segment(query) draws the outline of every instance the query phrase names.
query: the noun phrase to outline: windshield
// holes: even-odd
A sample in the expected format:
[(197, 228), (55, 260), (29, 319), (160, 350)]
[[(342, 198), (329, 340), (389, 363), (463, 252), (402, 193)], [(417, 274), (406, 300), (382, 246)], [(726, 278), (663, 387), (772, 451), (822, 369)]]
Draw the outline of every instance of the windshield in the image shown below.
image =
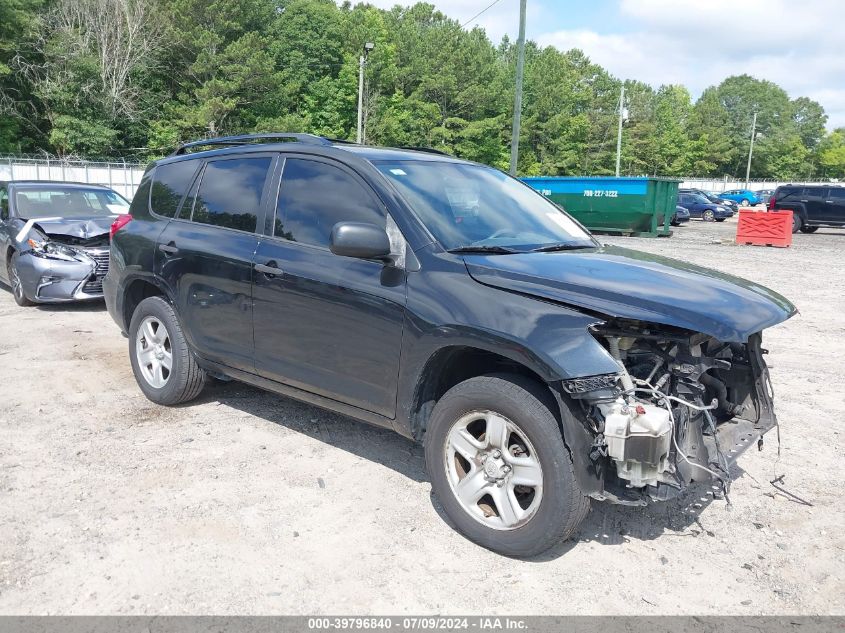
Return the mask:
[(526, 251), (551, 245), (596, 246), (591, 236), (558, 207), (525, 185), (497, 170), (484, 166), (432, 161), (378, 161), (375, 165), (396, 187), (436, 239), (448, 250), (477, 247), (498, 247), (511, 250)]
[(28, 187), (15, 191), (15, 203), (18, 216), (25, 219), (35, 219), (55, 217), (66, 218), (77, 218), (114, 215), (126, 213), (129, 207), (128, 201), (114, 191), (101, 189), (87, 189), (76, 187), (47, 186), (43, 187)]

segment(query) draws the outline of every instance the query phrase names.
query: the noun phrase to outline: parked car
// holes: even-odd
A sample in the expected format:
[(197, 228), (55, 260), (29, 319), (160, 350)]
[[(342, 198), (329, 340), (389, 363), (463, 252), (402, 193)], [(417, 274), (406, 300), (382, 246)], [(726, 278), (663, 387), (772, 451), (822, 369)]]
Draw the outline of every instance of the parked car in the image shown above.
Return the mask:
[(720, 195), (721, 198), (733, 200), (737, 202), (744, 207), (758, 205), (762, 200), (757, 196), (756, 192), (746, 189), (736, 189), (734, 190), (726, 191)]
[(670, 222), (672, 226), (680, 226), (681, 224), (689, 222), (690, 218), (690, 213), (688, 209), (678, 204), (672, 217)]
[[(726, 486), (730, 461), (776, 424), (760, 332), (794, 315), (794, 305), (762, 286), (682, 262), (601, 244), (565, 212), (526, 185), (493, 168), (430, 152), (360, 146), (299, 133), (220, 138), (185, 145), (147, 169), (128, 213), (115, 223), (106, 288), (107, 309), (127, 338), (131, 366), (140, 389), (152, 402), (171, 406), (197, 398), (209, 375), (232, 378), (385, 427), (422, 443), (432, 488), (453, 524), (474, 542), (511, 556), (533, 556), (571, 534), (587, 513), (590, 498), (638, 505), (675, 496), (696, 480)], [(355, 479), (340, 480), (354, 495)]]
[(4, 266), (0, 266), (0, 276), (10, 287), (18, 305), (27, 306), (36, 303), (54, 303), (102, 298), (102, 281), (109, 268), (109, 228), (116, 217), (128, 210), (129, 202), (116, 192), (104, 186), (46, 181), (0, 181), (0, 247), (5, 256)]
[(820, 227), (845, 227), (845, 187), (841, 186), (797, 185), (785, 185), (777, 188), (771, 198), (769, 209), (773, 211), (778, 210), (793, 210), (793, 233), (800, 231), (806, 233), (813, 233)]
[(718, 194), (714, 192), (700, 191), (704, 196), (713, 203), (719, 205), (727, 207), (735, 214), (739, 209), (739, 204), (734, 200), (722, 197)]
[(691, 188), (685, 189), (679, 189), (679, 193), (686, 193), (699, 194), (705, 197), (712, 203), (729, 208), (735, 214), (738, 210), (739, 206), (736, 201), (720, 197), (717, 193), (699, 189)]
[(773, 194), (774, 194), (774, 190), (770, 189), (763, 189), (755, 192), (758, 198), (762, 204), (768, 205)]
[(707, 198), (701, 194), (689, 193), (679, 193), (677, 204), (688, 209), (691, 218), (697, 218), (706, 221), (714, 221), (721, 222), (733, 216), (733, 212), (726, 206), (713, 203)]

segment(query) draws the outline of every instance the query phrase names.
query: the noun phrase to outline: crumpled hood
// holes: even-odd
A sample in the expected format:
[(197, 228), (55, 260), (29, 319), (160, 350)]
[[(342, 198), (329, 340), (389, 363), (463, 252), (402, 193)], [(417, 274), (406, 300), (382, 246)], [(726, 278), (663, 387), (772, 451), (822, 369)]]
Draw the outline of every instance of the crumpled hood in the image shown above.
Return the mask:
[(611, 246), (592, 250), (504, 255), (468, 255), (464, 257), (470, 275), (478, 282), (495, 287), (547, 299), (611, 317), (634, 319), (683, 328), (712, 336), (724, 342), (745, 342), (750, 335), (787, 319), (797, 312), (795, 306), (774, 291), (749, 281), (677, 260)]
[(115, 221), (117, 215), (109, 215), (107, 216), (95, 216), (83, 218), (51, 219), (47, 221), (34, 220), (35, 226), (39, 227), (45, 233), (49, 235), (64, 235), (79, 238), (86, 239), (109, 233), (111, 224)]

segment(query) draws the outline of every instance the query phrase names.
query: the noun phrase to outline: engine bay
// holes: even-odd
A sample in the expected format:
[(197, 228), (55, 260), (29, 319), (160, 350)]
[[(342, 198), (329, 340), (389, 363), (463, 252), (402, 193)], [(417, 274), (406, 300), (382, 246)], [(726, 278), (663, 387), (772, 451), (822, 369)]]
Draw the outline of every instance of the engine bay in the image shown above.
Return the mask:
[(746, 343), (723, 343), (710, 336), (677, 329), (634, 322), (619, 321), (596, 326), (593, 333), (619, 365), (619, 375), (594, 382), (580, 392), (565, 388), (573, 399), (579, 401), (594, 437), (590, 458), (604, 482), (604, 491), (595, 497), (613, 502), (636, 505), (673, 498), (695, 482), (712, 482), (727, 499), (731, 479), (730, 463), (755, 442), (762, 451), (764, 433), (777, 425), (772, 402), (773, 396), (759, 333), (752, 335)]

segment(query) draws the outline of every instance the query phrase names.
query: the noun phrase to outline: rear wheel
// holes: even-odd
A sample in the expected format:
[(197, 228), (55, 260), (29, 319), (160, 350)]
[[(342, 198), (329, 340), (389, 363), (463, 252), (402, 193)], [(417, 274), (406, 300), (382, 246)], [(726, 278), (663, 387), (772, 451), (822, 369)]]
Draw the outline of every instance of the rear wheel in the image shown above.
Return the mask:
[(198, 396), (205, 384), (206, 374), (197, 364), (185, 338), (172, 306), (160, 297), (149, 297), (141, 302), (135, 310), (131, 320), (129, 335), (129, 350), (132, 367), (137, 383), (149, 400), (162, 405), (173, 405), (191, 400)]
[(803, 229), (803, 221), (801, 217), (795, 213), (793, 213), (793, 218), (792, 233), (794, 234), (798, 232)]
[(453, 387), (439, 400), (432, 413), (425, 439), (426, 463), (434, 491), (450, 518), (464, 535), (480, 545), (506, 555), (520, 557), (536, 555), (571, 535), (586, 515), (590, 504), (576, 482), (569, 453), (564, 445), (558, 424), (539, 385), (519, 376), (502, 374), (472, 378)]
[(707, 222), (711, 222), (715, 220), (715, 215), (713, 211), (709, 209), (706, 210), (702, 212), (702, 219)]
[(7, 264), (7, 270), (9, 282), (15, 301), (20, 306), (25, 307), (34, 305), (34, 303), (27, 298), (23, 288), (23, 285), (17, 267), (17, 254), (13, 253)]
[(809, 227), (811, 226), (802, 226), (800, 229), (801, 232), (808, 234), (815, 233), (818, 229), (820, 227), (815, 226)]

